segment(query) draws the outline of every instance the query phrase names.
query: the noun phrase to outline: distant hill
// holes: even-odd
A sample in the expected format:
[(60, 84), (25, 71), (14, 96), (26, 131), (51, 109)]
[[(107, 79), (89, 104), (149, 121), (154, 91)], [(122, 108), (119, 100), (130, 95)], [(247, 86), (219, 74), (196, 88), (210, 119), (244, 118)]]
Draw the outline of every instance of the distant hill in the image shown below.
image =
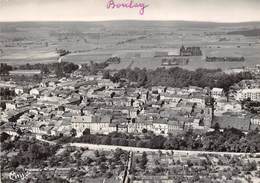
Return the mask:
[(87, 21), (50, 21), (52, 22), (45, 21), (39, 22), (35, 21), (29, 22), (0, 22), (0, 32), (2, 27), (4, 27), (3, 32), (7, 31), (8, 33), (11, 28), (12, 31), (18, 31), (16, 30), (12, 30), (14, 28), (38, 28), (49, 27), (54, 28), (52, 27), (65, 28), (76, 28), (80, 30), (85, 30), (90, 27), (95, 28), (102, 26), (103, 27), (115, 27), (119, 28), (126, 27), (134, 27), (138, 28), (149, 27), (166, 27), (189, 28), (210, 28), (225, 27), (229, 28), (230, 27), (238, 29), (247, 28), (251, 28), (253, 27), (260, 28), (260, 22), (246, 22), (228, 23), (214, 22), (192, 21), (171, 21), (145, 20), (113, 20), (109, 21), (95, 21), (91, 22)]
[(229, 35), (236, 35), (251, 36), (260, 36), (260, 29), (252, 29), (250, 30), (246, 30), (236, 31), (228, 32)]

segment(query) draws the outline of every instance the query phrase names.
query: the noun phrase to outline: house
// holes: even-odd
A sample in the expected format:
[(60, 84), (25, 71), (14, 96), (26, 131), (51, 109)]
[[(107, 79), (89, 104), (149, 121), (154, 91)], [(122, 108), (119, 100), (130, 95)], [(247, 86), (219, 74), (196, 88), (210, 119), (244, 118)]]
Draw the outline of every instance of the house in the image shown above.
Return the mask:
[(24, 92), (24, 91), (23, 87), (17, 86), (15, 89), (15, 94), (18, 95), (25, 93)]
[(52, 78), (48, 77), (48, 78), (42, 80), (41, 84), (40, 82), (40, 87), (56, 87), (57, 86), (57, 82), (58, 84), (59, 82), (57, 78)]
[(159, 135), (161, 134), (165, 134), (167, 135), (169, 130), (167, 121), (165, 120), (157, 120), (159, 121), (154, 121), (153, 124), (152, 130), (155, 134)]
[(211, 91), (212, 96), (215, 98), (223, 97), (224, 95), (224, 90), (221, 88), (213, 88)]
[[(155, 92), (161, 94), (159, 93), (164, 93), (166, 91), (166, 87), (160, 86), (153, 86), (152, 88), (152, 92)], [(167, 88), (167, 90), (168, 90), (168, 89)]]
[(173, 134), (178, 134), (183, 132), (183, 128), (184, 124), (183, 122), (176, 121), (170, 120), (172, 121), (168, 121), (164, 119), (154, 120), (140, 120), (139, 118), (138, 122), (128, 124), (128, 133), (141, 134), (142, 134), (144, 130), (148, 131), (152, 131), (154, 134), (161, 135), (166, 135), (170, 133)]
[(48, 105), (51, 106), (55, 106), (57, 107), (66, 103), (67, 103), (67, 100), (64, 99), (60, 97), (52, 96), (48, 97), (50, 96), (41, 96), (39, 97), (41, 98), (37, 99), (37, 103), (40, 104)]
[(148, 131), (152, 131), (153, 129), (153, 125), (151, 121), (142, 121), (144, 122), (130, 123), (128, 125), (128, 131), (129, 133), (142, 134), (144, 129)]
[(255, 116), (251, 118), (250, 130), (259, 129), (260, 131), (260, 116)]
[(140, 112), (140, 110), (136, 109), (130, 109), (129, 112), (129, 118), (137, 118), (137, 117)]
[(114, 83), (109, 79), (102, 79), (98, 81), (98, 86), (101, 86), (99, 87), (103, 86), (107, 88), (115, 88), (119, 87), (120, 84), (118, 83)]
[(87, 81), (97, 81), (101, 80), (103, 76), (95, 75), (87, 75), (89, 76), (84, 76), (84, 79)]
[(83, 110), (82, 108), (83, 115), (87, 116), (88, 115), (92, 115), (96, 112), (97, 108), (95, 107), (84, 106)]
[(32, 88), (34, 89), (31, 89), (29, 93), (30, 93), (30, 95), (34, 96), (38, 96), (40, 93), (40, 91), (36, 88)]
[(191, 97), (189, 100), (189, 102), (195, 103), (201, 106), (201, 107), (205, 107), (205, 97), (203, 96), (193, 96), (195, 97)]
[(221, 113), (230, 112), (238, 112), (242, 110), (241, 104), (237, 103), (239, 102), (233, 101), (230, 102), (222, 101), (221, 100), (216, 103), (216, 108), (215, 112), (221, 114)]
[(114, 106), (123, 107), (130, 106), (131, 105), (127, 98), (121, 97), (116, 97), (111, 100), (112, 101), (112, 105)]
[(37, 135), (42, 134), (47, 135), (49, 134), (50, 136), (51, 132), (52, 128), (53, 130), (53, 126), (48, 126), (48, 124), (46, 123), (37, 123), (31, 127), (32, 133), (39, 134)]
[(258, 125), (260, 128), (260, 116), (255, 116), (251, 118), (251, 124)]
[(124, 124), (117, 124), (116, 127), (116, 132), (121, 133), (127, 133), (128, 131), (128, 125)]
[(112, 117), (107, 115), (102, 117), (93, 115), (89, 115), (87, 116), (73, 116), (71, 120), (71, 122), (72, 128), (76, 129), (77, 133), (77, 136), (81, 136), (83, 133), (85, 129), (90, 129), (90, 133), (94, 133), (108, 134), (110, 131), (109, 125), (110, 125), (112, 118)]
[(171, 119), (168, 123), (168, 133), (176, 135), (175, 134), (183, 133), (184, 131), (184, 122), (172, 120)]
[(240, 90), (237, 94), (236, 99), (239, 100), (247, 99), (249, 98), (254, 101), (260, 101), (260, 88), (255, 88), (253, 89), (246, 89)]
[(139, 100), (135, 100), (132, 104), (132, 105), (134, 108), (138, 108), (142, 106), (144, 103), (143, 101)]
[(65, 112), (70, 112), (74, 114), (81, 115), (83, 114), (83, 111), (82, 111), (84, 107), (83, 106), (71, 105), (67, 104), (66, 106), (65, 104)]
[(6, 109), (9, 110), (15, 110), (16, 108), (16, 104), (13, 102), (7, 102), (6, 105)]
[(192, 125), (191, 123), (193, 129), (202, 130), (203, 130), (207, 127), (204, 125), (203, 119), (197, 118), (196, 117), (193, 121)]

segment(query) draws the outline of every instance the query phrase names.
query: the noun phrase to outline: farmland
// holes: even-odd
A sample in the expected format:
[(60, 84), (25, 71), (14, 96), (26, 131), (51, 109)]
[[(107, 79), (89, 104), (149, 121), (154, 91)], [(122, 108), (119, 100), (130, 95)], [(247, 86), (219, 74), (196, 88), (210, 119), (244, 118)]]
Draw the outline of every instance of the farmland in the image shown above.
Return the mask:
[[(247, 66), (253, 66), (259, 63), (260, 57), (259, 51), (260, 47), (260, 38), (249, 36), (227, 34), (231, 31), (235, 31), (243, 29), (249, 29), (253, 27), (260, 27), (259, 23), (224, 24), (214, 23), (188, 22), (178, 22), (171, 21), (167, 22), (153, 21), (109, 21), (107, 22), (30, 22), (8, 23), (0, 23), (0, 62), (12, 64), (37, 63), (43, 63), (56, 62), (58, 55), (55, 49), (65, 49), (71, 52), (64, 60), (76, 63), (102, 62), (111, 57), (116, 56), (121, 57), (121, 63), (110, 65), (108, 69), (120, 69), (128, 67), (135, 67), (153, 69), (161, 66), (161, 58), (155, 57), (157, 52), (167, 52), (173, 54), (178, 54), (179, 49), (182, 44), (186, 46), (200, 46), (204, 55), (200, 57), (191, 57), (188, 65), (181, 67), (192, 70), (200, 67), (209, 68), (217, 68), (226, 69)], [(244, 56), (246, 61), (241, 63), (237, 62), (233, 63), (205, 63), (205, 56)]]

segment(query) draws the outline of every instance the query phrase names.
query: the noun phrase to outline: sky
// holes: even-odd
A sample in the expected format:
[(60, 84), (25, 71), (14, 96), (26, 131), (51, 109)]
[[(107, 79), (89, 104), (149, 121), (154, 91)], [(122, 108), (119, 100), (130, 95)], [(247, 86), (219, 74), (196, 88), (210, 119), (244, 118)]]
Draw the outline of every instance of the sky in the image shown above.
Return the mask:
[[(126, 20), (124, 19), (133, 20), (179, 20), (201, 21), (222, 22), (235, 22), (256, 21), (260, 21), (260, 0), (132, 0), (135, 3), (143, 3), (149, 6), (144, 9), (144, 14), (140, 16), (140, 7), (132, 8), (119, 8), (112, 9), (107, 7), (108, 0), (0, 0), (0, 21), (92, 21), (115, 20)], [(126, 3), (132, 1), (130, 0), (112, 0), (116, 3)]]

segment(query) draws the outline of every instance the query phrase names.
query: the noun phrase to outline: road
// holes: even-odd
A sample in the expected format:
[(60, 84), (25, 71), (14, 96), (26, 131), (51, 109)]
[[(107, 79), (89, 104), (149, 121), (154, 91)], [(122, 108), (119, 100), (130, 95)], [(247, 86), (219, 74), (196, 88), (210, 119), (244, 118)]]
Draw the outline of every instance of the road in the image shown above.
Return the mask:
[[(173, 152), (175, 154), (189, 155), (208, 154), (225, 155), (223, 154), (232, 155), (248, 155), (252, 153), (245, 153), (227, 152), (216, 152), (200, 151), (196, 151), (178, 150), (172, 150), (154, 149), (145, 148), (133, 147), (123, 146), (105, 145), (90, 144), (82, 143), (69, 143), (68, 145), (72, 146), (79, 147), (87, 148), (95, 150), (114, 150), (118, 148), (119, 148), (126, 151), (137, 152), (156, 152), (160, 151), (165, 154), (165, 153), (169, 153)], [(254, 154), (260, 155), (260, 153), (256, 153)]]
[[(230, 155), (249, 155), (252, 153), (246, 153), (228, 152), (218, 152), (200, 151), (196, 151), (178, 150), (170, 150), (158, 149), (154, 149), (135, 147), (124, 146), (106, 145), (93, 144), (83, 143), (67, 143), (69, 144), (64, 144), (63, 147), (70, 146), (72, 146), (86, 148), (94, 150), (115, 150), (118, 148), (119, 148), (126, 151), (133, 152), (141, 153), (144, 152), (156, 152), (160, 151), (165, 154), (167, 153), (171, 153), (183, 155), (193, 155), (204, 154), (208, 154), (225, 155), (223, 154)], [(52, 145), (57, 143), (49, 141), (43, 139), (39, 136), (37, 136), (36, 139), (38, 139), (38, 140), (52, 144)], [(253, 153), (256, 155), (260, 156), (260, 153)]]

